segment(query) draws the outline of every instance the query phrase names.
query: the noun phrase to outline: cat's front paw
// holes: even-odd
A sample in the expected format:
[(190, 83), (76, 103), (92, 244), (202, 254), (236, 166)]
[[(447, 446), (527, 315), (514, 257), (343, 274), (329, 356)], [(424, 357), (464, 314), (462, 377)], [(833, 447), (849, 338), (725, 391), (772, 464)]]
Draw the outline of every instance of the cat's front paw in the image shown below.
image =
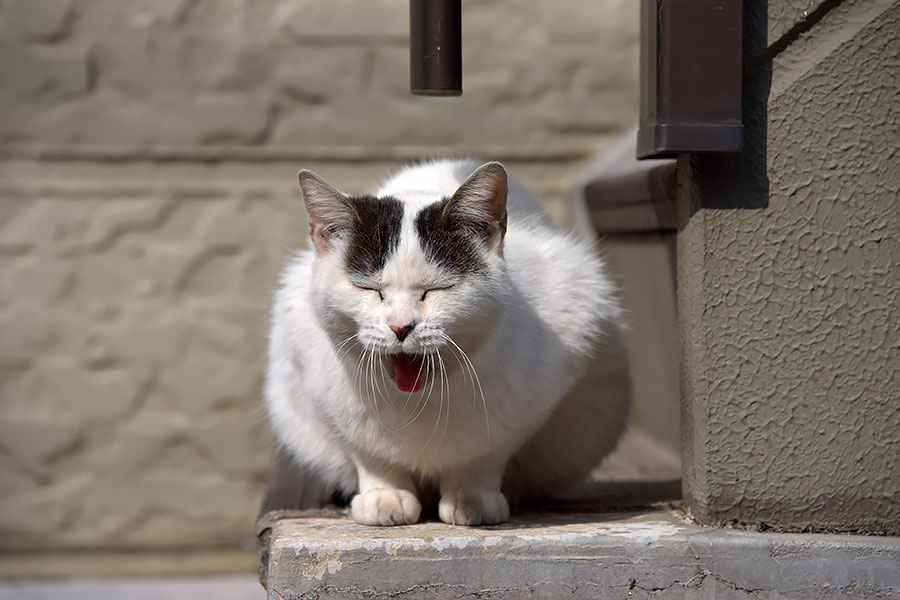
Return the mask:
[(418, 521), (421, 511), (421, 504), (414, 494), (406, 490), (394, 489), (375, 489), (356, 495), (351, 502), (351, 510), (354, 521), (361, 524), (379, 526), (387, 526), (412, 524)]
[(496, 524), (508, 521), (510, 512), (508, 503), (502, 492), (479, 489), (461, 489), (444, 494), (441, 498), (439, 504), (439, 515), (442, 521), (449, 524), (471, 526)]

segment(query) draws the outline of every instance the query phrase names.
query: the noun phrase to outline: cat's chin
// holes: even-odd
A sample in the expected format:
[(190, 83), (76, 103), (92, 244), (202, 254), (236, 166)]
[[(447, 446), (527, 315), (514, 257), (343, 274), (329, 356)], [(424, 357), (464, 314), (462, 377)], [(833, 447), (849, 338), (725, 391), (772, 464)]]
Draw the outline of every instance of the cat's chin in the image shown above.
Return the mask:
[(407, 354), (401, 353), (389, 355), (391, 367), (390, 371), (391, 375), (399, 389), (404, 392), (417, 392), (421, 390), (424, 385), (428, 375), (429, 367), (424, 354)]

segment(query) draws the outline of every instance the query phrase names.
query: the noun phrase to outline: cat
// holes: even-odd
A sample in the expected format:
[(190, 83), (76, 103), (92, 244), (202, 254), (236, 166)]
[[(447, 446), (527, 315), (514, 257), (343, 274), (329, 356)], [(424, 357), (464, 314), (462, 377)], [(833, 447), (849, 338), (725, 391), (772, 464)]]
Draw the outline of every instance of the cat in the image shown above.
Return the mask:
[(603, 266), (589, 245), (557, 231), (532, 196), (497, 163), (445, 159), (409, 166), (395, 174), (373, 195), (347, 196), (307, 169), (299, 172), (299, 183), (307, 212), (312, 249), (300, 253), (285, 270), (273, 306), (265, 399), (277, 437), (296, 463), (314, 472), (328, 485), (349, 497), (353, 520), (368, 525), (403, 525), (419, 521), (423, 489), (430, 488), (439, 494), (438, 515), (446, 523), (471, 526), (507, 522), (510, 503), (554, 494), (585, 476), (616, 444), (625, 426), (631, 395), (620, 321), (622, 312)]

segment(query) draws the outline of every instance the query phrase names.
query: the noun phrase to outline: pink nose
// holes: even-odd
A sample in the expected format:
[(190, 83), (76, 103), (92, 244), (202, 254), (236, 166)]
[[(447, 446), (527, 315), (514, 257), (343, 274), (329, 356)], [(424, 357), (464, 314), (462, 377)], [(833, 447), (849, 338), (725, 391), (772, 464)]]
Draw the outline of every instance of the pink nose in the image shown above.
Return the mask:
[(396, 335), (399, 341), (403, 342), (416, 325), (414, 324), (410, 324), (400, 327), (390, 326), (390, 328)]

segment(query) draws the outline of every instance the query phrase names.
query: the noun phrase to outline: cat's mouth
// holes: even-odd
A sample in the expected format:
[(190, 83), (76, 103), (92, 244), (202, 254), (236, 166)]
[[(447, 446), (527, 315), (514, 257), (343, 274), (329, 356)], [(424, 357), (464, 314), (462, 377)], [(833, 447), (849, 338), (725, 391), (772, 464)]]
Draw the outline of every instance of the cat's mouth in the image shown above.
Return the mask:
[(421, 354), (401, 354), (390, 355), (393, 377), (399, 389), (404, 392), (418, 392), (424, 386), (428, 371), (428, 365), (426, 364), (425, 355)]

